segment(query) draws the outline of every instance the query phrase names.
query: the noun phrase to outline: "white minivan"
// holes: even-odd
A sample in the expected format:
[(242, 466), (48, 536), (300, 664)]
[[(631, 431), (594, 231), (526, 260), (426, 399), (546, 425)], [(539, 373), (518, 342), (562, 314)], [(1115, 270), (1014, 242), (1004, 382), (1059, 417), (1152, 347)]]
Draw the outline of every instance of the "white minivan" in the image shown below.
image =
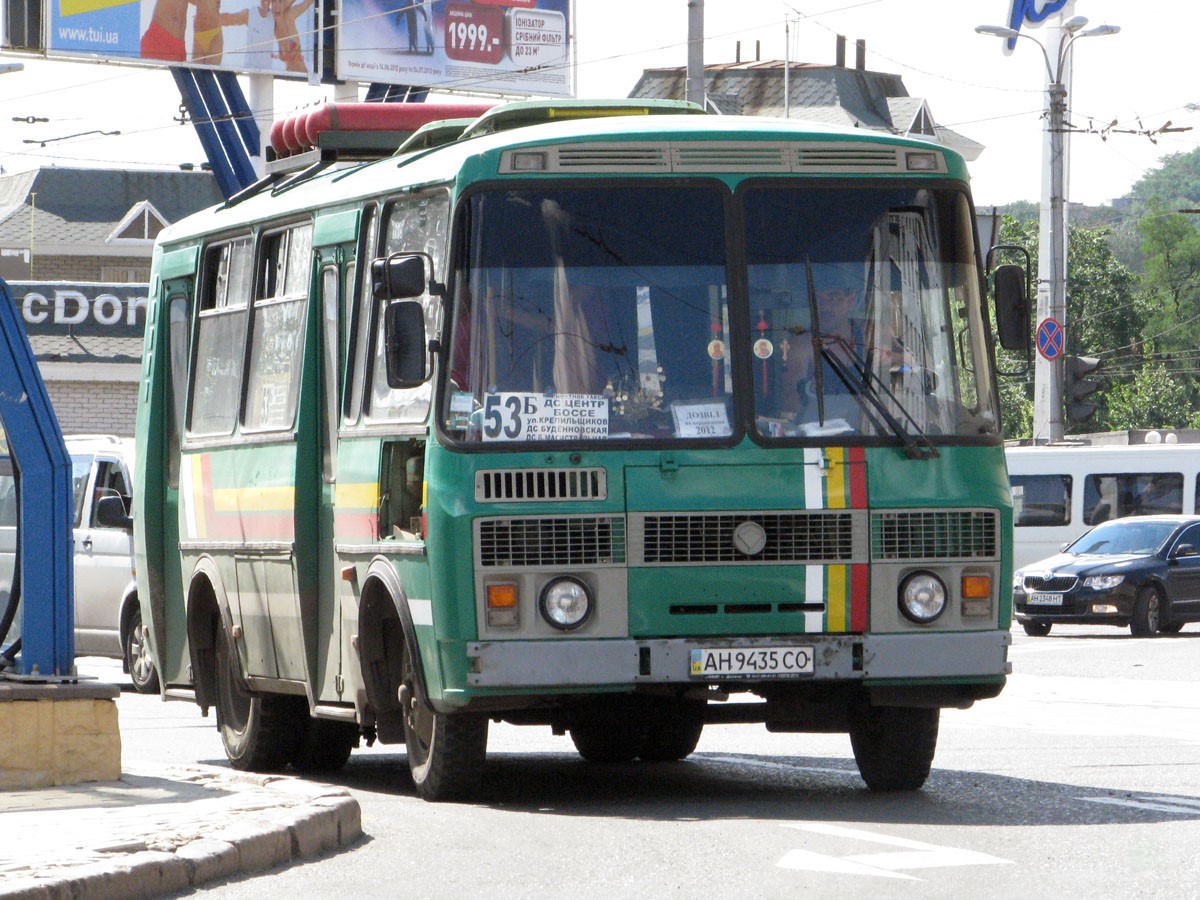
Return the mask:
[(1099, 523), (1128, 516), (1196, 514), (1200, 507), (1200, 446), (1189, 444), (1146, 444), (1138, 445), (1012, 447), (1005, 449), (1014, 511), (1014, 570), (1056, 554), (1063, 545), (1074, 540)]
[[(132, 532), (128, 520), (102, 522), (99, 516), (100, 500), (105, 497), (120, 497), (127, 512), (133, 483), (134, 452), (132, 439), (92, 435), (64, 438), (72, 466), (76, 656), (98, 656), (120, 659), (138, 692), (157, 693), (160, 682), (146, 643), (138, 601), (133, 566)], [(17, 501), (11, 458), (0, 456), (0, 618), (8, 603), (15, 564)], [(14, 622), (12, 632), (3, 642), (11, 641), (19, 628), (19, 616)]]

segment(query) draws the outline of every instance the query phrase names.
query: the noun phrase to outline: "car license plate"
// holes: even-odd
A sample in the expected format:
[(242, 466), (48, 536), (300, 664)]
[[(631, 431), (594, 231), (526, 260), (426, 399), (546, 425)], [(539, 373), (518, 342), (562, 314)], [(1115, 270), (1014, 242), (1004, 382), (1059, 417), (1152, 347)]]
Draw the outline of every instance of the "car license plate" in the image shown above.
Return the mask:
[(1059, 606), (1063, 605), (1063, 595), (1058, 593), (1035, 592), (1028, 595), (1027, 602), (1030, 605), (1034, 605)]
[(813, 647), (809, 646), (792, 646), (788, 647), (714, 647), (692, 649), (690, 655), (690, 673), (692, 677), (706, 678), (711, 677), (783, 677), (812, 674), (815, 668)]

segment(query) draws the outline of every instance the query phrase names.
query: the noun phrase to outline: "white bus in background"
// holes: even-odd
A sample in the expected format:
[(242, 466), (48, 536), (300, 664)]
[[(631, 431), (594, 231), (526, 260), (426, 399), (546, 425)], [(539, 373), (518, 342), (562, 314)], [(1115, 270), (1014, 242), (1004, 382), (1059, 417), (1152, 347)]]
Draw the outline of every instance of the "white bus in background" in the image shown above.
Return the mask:
[(1140, 445), (1011, 447), (1005, 450), (1012, 493), (1014, 525), (1014, 569), (1018, 569), (1057, 553), (1062, 546), (1102, 521), (1125, 516), (1160, 514), (1195, 514), (1197, 507), (1198, 474), (1200, 470), (1200, 444), (1147, 444)]

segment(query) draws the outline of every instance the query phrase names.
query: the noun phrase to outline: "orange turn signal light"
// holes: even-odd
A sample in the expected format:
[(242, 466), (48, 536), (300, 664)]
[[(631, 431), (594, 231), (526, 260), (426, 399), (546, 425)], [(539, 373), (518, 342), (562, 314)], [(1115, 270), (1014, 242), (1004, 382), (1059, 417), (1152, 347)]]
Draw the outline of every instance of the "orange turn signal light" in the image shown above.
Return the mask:
[(517, 588), (515, 584), (489, 584), (486, 589), (487, 606), (491, 609), (510, 609), (517, 607)]
[(967, 599), (988, 599), (991, 594), (991, 575), (963, 575), (961, 580), (962, 598)]

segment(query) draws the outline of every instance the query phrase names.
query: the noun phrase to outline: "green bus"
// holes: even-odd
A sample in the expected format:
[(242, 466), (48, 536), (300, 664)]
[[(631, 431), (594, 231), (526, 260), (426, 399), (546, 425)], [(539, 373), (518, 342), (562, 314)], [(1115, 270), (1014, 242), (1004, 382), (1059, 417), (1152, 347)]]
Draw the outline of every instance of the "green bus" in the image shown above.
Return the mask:
[(315, 771), (343, 766), (359, 741), (404, 744), (417, 794), (428, 800), (471, 798), (481, 789), (490, 721), (552, 727), (591, 762), (676, 761), (691, 755), (708, 723), (764, 723), (771, 732), (848, 732), (860, 774), (873, 791), (920, 789), (934, 759), (940, 711), (997, 695), (1005, 683), (1011, 619), (1011, 505), (998, 417), (994, 336), (1023, 311), (1024, 295), (988, 303), (965, 166), (952, 150), (927, 142), (793, 121), (712, 116), (681, 102), (521, 101), (458, 120), (449, 106), (324, 117), (362, 125), (360, 132), (328, 130), (245, 193), (163, 230), (155, 250), (139, 404), (134, 518), (138, 592), (164, 695), (211, 708), (235, 769)]

